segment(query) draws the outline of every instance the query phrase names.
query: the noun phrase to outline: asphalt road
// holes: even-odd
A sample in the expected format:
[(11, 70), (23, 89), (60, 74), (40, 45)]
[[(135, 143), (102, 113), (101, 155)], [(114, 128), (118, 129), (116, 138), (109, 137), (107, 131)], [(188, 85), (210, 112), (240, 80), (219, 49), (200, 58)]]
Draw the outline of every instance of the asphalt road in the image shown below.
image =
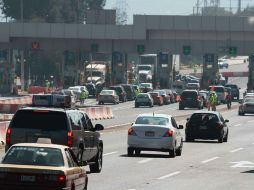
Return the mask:
[[(127, 130), (130, 124), (138, 114), (147, 112), (164, 113), (170, 114), (176, 117), (178, 124), (185, 124), (188, 114), (192, 114), (193, 110), (178, 110), (178, 104), (174, 104), (166, 106), (156, 106), (153, 108), (134, 108), (134, 102), (128, 102), (112, 106), (115, 118), (111, 120), (106, 120), (96, 121), (96, 123), (101, 123), (109, 129), (102, 132), (102, 138), (104, 142), (104, 160), (102, 172), (98, 174), (89, 174), (89, 182), (88, 189), (105, 190), (166, 190), (171, 189), (182, 190), (197, 190), (201, 189), (210, 190), (218, 189), (245, 190), (252, 190), (254, 185), (253, 175), (254, 171), (254, 118), (252, 115), (238, 116), (237, 111), (237, 102), (234, 103), (234, 109), (230, 110), (226, 110), (226, 105), (221, 105), (218, 107), (221, 111), (225, 119), (229, 119), (229, 139), (228, 143), (219, 144), (217, 141), (199, 141), (191, 143), (184, 143), (183, 152), (182, 157), (168, 158), (168, 154), (157, 152), (142, 152), (141, 156), (137, 157), (127, 157)], [(238, 84), (244, 92), (248, 78), (231, 78), (230, 82)], [(230, 69), (241, 70), (245, 65), (233, 65)], [(123, 127), (111, 128), (116, 125), (121, 125)], [(0, 152), (0, 158), (4, 153)], [(184, 137), (184, 130), (182, 134)]]

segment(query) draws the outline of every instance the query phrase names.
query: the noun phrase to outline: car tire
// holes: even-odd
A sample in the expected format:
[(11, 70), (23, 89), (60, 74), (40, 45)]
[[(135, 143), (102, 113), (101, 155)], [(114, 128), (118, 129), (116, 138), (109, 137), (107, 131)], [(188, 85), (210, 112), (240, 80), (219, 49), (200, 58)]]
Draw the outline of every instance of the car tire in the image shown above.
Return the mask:
[(182, 141), (180, 146), (176, 151), (176, 156), (181, 156), (182, 154), (183, 143)]
[(169, 157), (171, 158), (175, 158), (176, 156), (176, 151), (175, 147), (171, 150), (169, 150)]
[(128, 157), (132, 157), (134, 153), (134, 149), (129, 147), (128, 146), (127, 153)]
[(86, 183), (84, 189), (82, 190), (87, 190), (88, 186), (88, 176), (86, 179)]
[(153, 107), (153, 104), (151, 103), (148, 105), (151, 107)]
[(194, 142), (194, 138), (192, 138), (186, 135), (185, 140), (185, 142)]
[(218, 143), (223, 143), (223, 135), (221, 135), (218, 139)]
[(93, 173), (100, 173), (102, 168), (103, 158), (103, 150), (101, 146), (98, 147), (98, 152), (96, 156), (95, 163), (89, 166), (90, 168), (90, 172)]
[(77, 156), (77, 160), (81, 161), (82, 163), (83, 159), (82, 161), (83, 156), (83, 152), (84, 152), (83, 148), (79, 147), (78, 153)]
[(139, 105), (137, 104), (135, 104), (135, 108), (139, 108)]
[(179, 106), (179, 110), (184, 110), (184, 107), (183, 106)]
[(141, 152), (141, 150), (139, 150), (135, 149), (135, 154), (136, 156), (140, 156)]
[(228, 130), (227, 133), (223, 140), (223, 142), (228, 142)]

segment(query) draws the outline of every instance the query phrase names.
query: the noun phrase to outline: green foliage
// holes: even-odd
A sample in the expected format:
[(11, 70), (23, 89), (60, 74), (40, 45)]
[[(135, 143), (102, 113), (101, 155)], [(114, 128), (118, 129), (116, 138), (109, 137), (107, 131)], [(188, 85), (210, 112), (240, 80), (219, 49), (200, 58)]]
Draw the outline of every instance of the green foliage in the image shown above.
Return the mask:
[(5, 16), (15, 20), (21, 20), (21, 2), (23, 1), (23, 17), (24, 21), (35, 21), (55, 23), (55, 22), (62, 23), (83, 23), (85, 19), (85, 14), (87, 9), (102, 9), (105, 5), (106, 0), (4, 0), (0, 0), (0, 7), (2, 12)]

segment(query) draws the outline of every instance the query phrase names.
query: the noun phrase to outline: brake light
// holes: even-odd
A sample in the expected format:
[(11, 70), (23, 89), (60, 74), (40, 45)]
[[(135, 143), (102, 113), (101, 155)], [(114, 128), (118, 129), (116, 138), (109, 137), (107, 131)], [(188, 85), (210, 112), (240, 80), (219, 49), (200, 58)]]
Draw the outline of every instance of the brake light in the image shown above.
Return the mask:
[(58, 181), (61, 182), (65, 182), (66, 178), (64, 175), (60, 175), (59, 177), (58, 175)]
[(133, 128), (129, 128), (128, 131), (128, 135), (131, 135), (136, 136), (136, 134)]
[(164, 136), (167, 137), (172, 137), (174, 132), (172, 131), (174, 130), (169, 129)]
[(125, 95), (123, 91), (121, 94), (123, 97)]
[(216, 123), (215, 127), (218, 129), (222, 128), (222, 125), (220, 123)]
[(12, 128), (8, 128), (6, 135), (6, 143), (9, 144), (10, 143), (11, 129)]
[(72, 146), (73, 144), (73, 132), (72, 131), (68, 131), (67, 134), (67, 144), (68, 146)]

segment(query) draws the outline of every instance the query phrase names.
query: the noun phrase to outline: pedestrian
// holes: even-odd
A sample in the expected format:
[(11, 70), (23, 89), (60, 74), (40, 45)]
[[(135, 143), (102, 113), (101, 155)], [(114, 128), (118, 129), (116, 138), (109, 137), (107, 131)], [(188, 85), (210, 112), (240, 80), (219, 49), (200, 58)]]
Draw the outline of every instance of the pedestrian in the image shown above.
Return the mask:
[(84, 102), (86, 98), (86, 94), (85, 90), (82, 90), (80, 94), (80, 104), (83, 105), (84, 105)]
[(208, 99), (208, 110), (209, 112), (211, 108), (213, 110), (211, 111), (216, 111), (217, 97), (214, 91), (212, 91), (211, 90), (210, 95)]

